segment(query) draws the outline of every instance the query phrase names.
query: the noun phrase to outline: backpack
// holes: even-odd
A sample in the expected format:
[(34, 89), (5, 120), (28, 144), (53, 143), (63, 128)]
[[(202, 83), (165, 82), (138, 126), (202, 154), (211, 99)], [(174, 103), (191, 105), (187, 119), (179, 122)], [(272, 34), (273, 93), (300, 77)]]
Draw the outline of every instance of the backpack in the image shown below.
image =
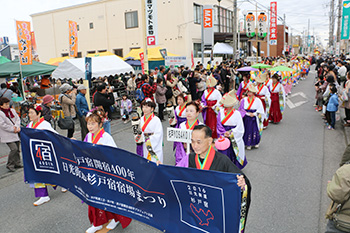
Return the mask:
[(136, 99), (138, 102), (142, 102), (145, 98), (145, 96), (142, 90), (142, 87), (148, 83), (145, 83), (141, 85), (140, 88), (137, 89), (135, 95), (136, 95)]

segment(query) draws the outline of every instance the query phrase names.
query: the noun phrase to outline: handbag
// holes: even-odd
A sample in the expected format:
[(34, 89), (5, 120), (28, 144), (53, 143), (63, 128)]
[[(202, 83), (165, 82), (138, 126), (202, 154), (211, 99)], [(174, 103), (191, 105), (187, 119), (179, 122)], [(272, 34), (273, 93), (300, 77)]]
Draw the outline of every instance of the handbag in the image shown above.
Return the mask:
[(343, 102), (348, 101), (348, 93), (344, 90), (342, 93), (341, 97), (342, 97)]
[(58, 125), (62, 130), (69, 129), (73, 129), (74, 127), (74, 119), (73, 121), (72, 117), (68, 117), (62, 118), (64, 117), (60, 116), (58, 121)]
[(350, 216), (345, 214), (339, 214), (339, 212), (342, 206), (337, 209), (336, 213), (333, 214), (333, 221), (336, 229), (346, 232), (350, 232)]
[(165, 94), (166, 98), (167, 99), (168, 99), (172, 98), (173, 94), (172, 87), (168, 86), (167, 87), (166, 86), (167, 90)]

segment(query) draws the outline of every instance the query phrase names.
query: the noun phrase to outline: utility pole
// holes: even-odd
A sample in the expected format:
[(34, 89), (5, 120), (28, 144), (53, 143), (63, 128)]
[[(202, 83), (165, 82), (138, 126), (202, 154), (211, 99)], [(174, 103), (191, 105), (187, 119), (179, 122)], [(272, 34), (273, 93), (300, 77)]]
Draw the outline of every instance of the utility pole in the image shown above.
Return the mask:
[(330, 7), (330, 17), (329, 34), (329, 51), (332, 52), (333, 52), (333, 43), (334, 27), (334, 0), (331, 0)]
[(309, 55), (310, 51), (310, 45), (311, 47), (310, 40), (310, 19), (308, 19), (308, 27), (307, 42), (307, 52)]
[(344, 1), (340, 0), (339, 0), (338, 5), (338, 13), (337, 18), (338, 16), (337, 31), (337, 42), (340, 42), (341, 32), (341, 24), (342, 8), (342, 2)]
[(236, 59), (237, 45), (238, 43), (239, 45), (240, 41), (237, 41), (237, 33), (240, 33), (238, 29), (237, 31), (237, 0), (233, 0), (233, 58)]
[[(285, 49), (286, 45), (285, 47), (286, 34), (285, 36), (286, 26), (286, 16), (284, 13), (283, 22), (283, 51), (286, 52)], [(285, 54), (284, 52), (283, 57)]]

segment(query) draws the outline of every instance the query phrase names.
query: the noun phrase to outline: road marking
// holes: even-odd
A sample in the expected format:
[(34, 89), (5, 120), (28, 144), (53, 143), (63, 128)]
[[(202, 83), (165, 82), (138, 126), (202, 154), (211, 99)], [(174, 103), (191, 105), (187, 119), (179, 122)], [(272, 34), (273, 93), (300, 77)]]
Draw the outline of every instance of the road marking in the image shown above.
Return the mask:
[[(291, 94), (286, 101), (286, 103), (290, 109), (292, 109), (300, 106), (308, 102), (308, 99), (306, 95), (304, 94), (306, 93), (300, 92), (296, 92), (298, 93)], [(292, 98), (297, 96), (299, 96), (305, 99), (305, 100), (300, 101), (296, 103), (294, 103), (291, 101), (291, 97)]]

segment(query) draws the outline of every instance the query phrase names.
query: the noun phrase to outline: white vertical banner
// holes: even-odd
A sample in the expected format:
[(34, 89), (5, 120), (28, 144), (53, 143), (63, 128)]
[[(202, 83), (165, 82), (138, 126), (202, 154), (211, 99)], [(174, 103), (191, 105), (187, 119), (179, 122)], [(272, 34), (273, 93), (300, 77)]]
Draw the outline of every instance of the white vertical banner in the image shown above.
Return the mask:
[(212, 5), (204, 5), (203, 8), (203, 26), (204, 34), (203, 32), (204, 37), (203, 39), (205, 48), (212, 48), (214, 44), (214, 38), (213, 21), (214, 23), (213, 17), (213, 13), (214, 13)]
[(146, 10), (145, 8), (146, 14), (146, 26), (147, 46), (156, 45), (158, 44), (158, 28), (157, 9), (157, 0), (144, 0), (145, 2)]

